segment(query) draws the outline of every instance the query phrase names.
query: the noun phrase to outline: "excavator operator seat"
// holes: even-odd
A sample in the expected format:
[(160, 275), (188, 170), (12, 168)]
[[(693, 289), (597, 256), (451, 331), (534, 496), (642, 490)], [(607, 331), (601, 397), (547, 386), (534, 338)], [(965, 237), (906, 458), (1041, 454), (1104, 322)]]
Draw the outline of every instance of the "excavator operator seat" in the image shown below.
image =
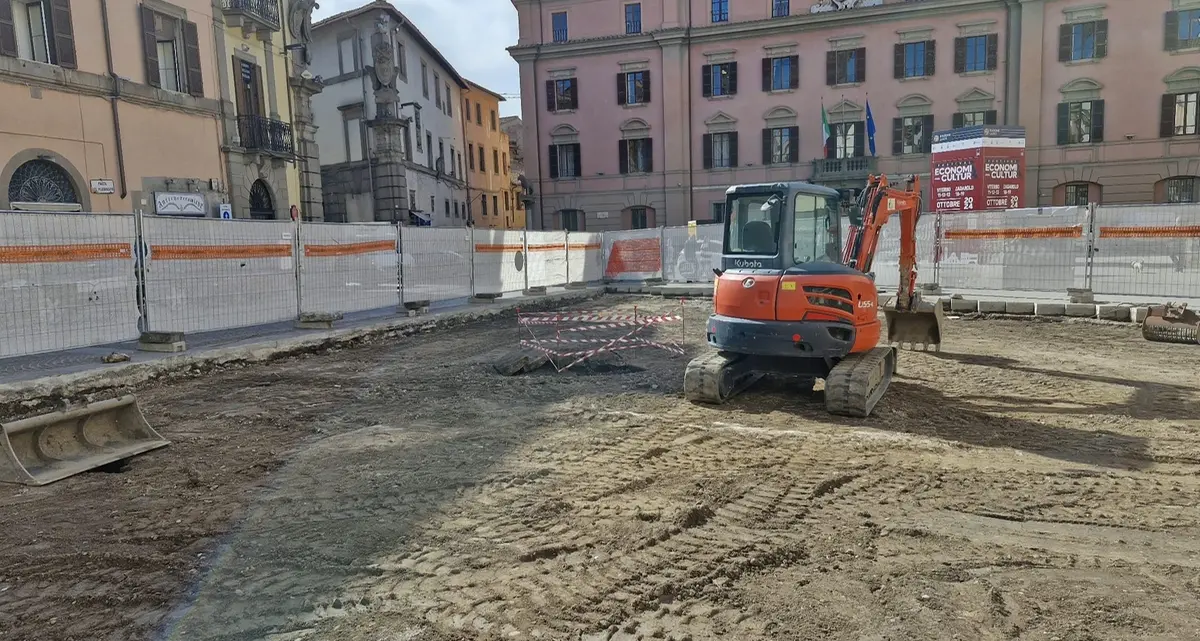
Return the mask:
[(742, 227), (742, 244), (745, 252), (753, 254), (774, 254), (776, 250), (774, 234), (771, 224), (767, 221), (761, 220), (750, 220)]

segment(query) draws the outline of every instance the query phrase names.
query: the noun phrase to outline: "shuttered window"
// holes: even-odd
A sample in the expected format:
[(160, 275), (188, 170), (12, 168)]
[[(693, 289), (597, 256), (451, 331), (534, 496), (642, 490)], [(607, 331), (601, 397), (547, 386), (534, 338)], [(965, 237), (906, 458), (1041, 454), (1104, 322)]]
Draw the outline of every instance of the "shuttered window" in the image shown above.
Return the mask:
[[(77, 64), (74, 41), (70, 0), (37, 0), (26, 2), (12, 2), (0, 0), (0, 56), (16, 57), (60, 66), (66, 68), (76, 68)], [(18, 39), (18, 30), (24, 37)]]
[[(203, 79), (200, 57), (198, 29), (196, 23), (159, 13), (142, 4), (140, 8), (146, 83), (152, 86), (200, 97), (204, 96)], [(235, 62), (235, 73), (238, 68)]]

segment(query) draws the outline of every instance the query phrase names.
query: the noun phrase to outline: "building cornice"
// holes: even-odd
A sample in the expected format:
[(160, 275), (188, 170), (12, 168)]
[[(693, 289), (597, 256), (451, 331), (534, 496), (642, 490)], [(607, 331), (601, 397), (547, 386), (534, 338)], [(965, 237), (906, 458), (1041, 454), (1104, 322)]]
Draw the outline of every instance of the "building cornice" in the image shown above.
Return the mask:
[(629, 51), (685, 42), (700, 44), (761, 37), (792, 36), (800, 32), (825, 30), (866, 24), (887, 23), (903, 20), (972, 13), (990, 8), (1002, 9), (1008, 4), (1008, 0), (926, 0), (922, 2), (888, 4), (839, 12), (795, 15), (783, 18), (766, 18), (758, 20), (668, 29), (633, 35), (617, 35), (560, 43), (516, 45), (507, 49), (516, 62)]
[(0, 57), (0, 81), (86, 96), (110, 99), (117, 95), (122, 102), (196, 115), (215, 116), (220, 115), (220, 104), (218, 99), (199, 98), (184, 94), (172, 92), (120, 78), (114, 79), (108, 76), (9, 57)]

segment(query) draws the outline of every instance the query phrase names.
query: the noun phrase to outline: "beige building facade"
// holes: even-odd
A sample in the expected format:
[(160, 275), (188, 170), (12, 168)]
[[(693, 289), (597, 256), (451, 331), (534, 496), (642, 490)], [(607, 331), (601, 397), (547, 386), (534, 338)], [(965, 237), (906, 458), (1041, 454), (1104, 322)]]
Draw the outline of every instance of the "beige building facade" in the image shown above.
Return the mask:
[[(207, 213), (226, 200), (217, 71), (212, 63), (215, 51), (211, 1), (203, 0), (134, 3), (93, 0), (48, 0), (37, 4), (4, 0), (0, 2), (0, 176), (0, 209), (65, 210), (108, 212), (154, 211), (156, 194), (181, 193), (194, 195), (184, 201), (190, 209), (201, 202)], [(168, 76), (174, 84), (169, 88), (151, 83)], [(169, 59), (157, 55), (168, 50), (174, 53)], [(145, 8), (153, 15), (147, 25)]]

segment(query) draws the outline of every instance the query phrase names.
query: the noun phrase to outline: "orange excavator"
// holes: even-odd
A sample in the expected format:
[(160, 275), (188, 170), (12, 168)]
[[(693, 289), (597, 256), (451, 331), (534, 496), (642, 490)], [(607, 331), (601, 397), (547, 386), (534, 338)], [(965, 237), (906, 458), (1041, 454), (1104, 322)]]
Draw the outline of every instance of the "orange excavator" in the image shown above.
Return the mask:
[[(940, 349), (943, 319), (942, 306), (921, 301), (916, 289), (916, 224), (921, 211), (920, 182), (913, 176), (904, 188), (893, 187), (883, 175), (871, 177), (856, 203), (843, 206), (839, 192), (822, 186), (798, 182), (732, 186), (726, 192), (726, 212), (721, 268), (715, 270), (714, 313), (707, 322), (707, 340), (717, 351), (694, 359), (687, 367), (684, 379), (685, 395), (694, 402), (722, 403), (768, 374), (797, 378), (810, 389), (817, 378), (824, 379), (826, 411), (847, 416), (867, 417), (888, 387), (896, 368), (897, 343)], [(880, 345), (879, 297), (871, 270), (882, 228), (894, 214), (898, 214), (901, 239), (899, 288), (893, 305), (884, 310), (888, 328), (887, 345)], [(843, 244), (841, 215), (850, 218), (849, 232)]]

